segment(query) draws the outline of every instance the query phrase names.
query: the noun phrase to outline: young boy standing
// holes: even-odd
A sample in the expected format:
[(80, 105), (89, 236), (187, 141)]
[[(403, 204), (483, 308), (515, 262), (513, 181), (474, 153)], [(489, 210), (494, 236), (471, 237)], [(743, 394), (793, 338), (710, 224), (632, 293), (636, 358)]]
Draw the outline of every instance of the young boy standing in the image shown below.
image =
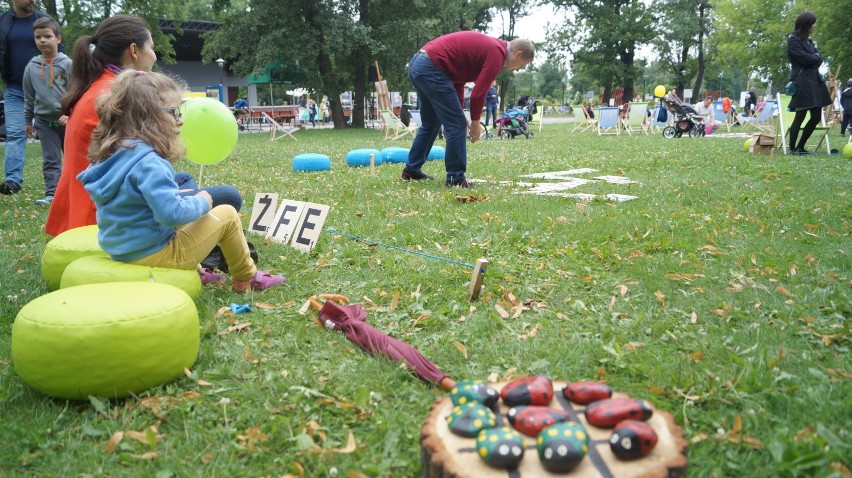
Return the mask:
[(23, 76), (25, 132), (28, 138), (34, 138), (34, 130), (38, 135), (42, 147), (43, 161), (43, 173), (45, 184), (45, 197), (34, 202), (38, 205), (47, 206), (51, 204), (61, 174), (64, 137), (67, 117), (61, 113), (60, 101), (67, 89), (71, 71), (72, 63), (68, 56), (58, 51), (61, 35), (58, 23), (50, 17), (43, 17), (35, 20), (33, 24), (33, 32), (36, 44), (41, 54), (35, 57), (28, 63)]

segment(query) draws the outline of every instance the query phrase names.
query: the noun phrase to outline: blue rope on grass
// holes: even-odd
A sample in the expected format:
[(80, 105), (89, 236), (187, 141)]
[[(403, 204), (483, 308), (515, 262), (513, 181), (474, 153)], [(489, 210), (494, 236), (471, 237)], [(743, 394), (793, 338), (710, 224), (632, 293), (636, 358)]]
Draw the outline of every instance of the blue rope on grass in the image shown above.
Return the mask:
[(350, 235), (326, 228), (324, 231), (328, 233), (352, 239), (374, 245), (377, 245), (425, 257), (439, 260), (473, 269), (475, 266), (473, 265), (438, 256), (417, 251), (410, 250), (372, 240)]

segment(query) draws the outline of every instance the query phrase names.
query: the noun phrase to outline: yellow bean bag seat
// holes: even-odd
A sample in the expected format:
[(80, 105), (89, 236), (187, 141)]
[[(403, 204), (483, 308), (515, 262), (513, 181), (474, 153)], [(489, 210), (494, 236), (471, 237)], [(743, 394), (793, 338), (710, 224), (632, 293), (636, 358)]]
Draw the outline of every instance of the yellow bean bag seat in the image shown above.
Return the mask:
[(56, 291), (35, 299), (21, 309), (12, 326), (11, 349), (14, 367), (24, 383), (48, 396), (67, 399), (84, 400), (91, 395), (112, 398), (124, 397), (173, 380), (194, 364), (199, 350), (199, 322), (197, 309), (193, 301), (185, 292), (171, 285), (155, 283), (124, 282), (86, 285)]
[(197, 297), (201, 289), (201, 280), (197, 270), (172, 269), (130, 264), (111, 260), (110, 258), (101, 256), (91, 256), (78, 259), (68, 265), (62, 275), (60, 288), (64, 289), (85, 284), (120, 282), (152, 282), (169, 284), (181, 289), (192, 297)]
[(68, 230), (53, 238), (46, 246), (42, 258), (42, 273), (50, 290), (59, 289), (63, 272), (68, 264), (82, 257), (93, 256), (105, 256), (109, 255), (99, 247), (97, 236), (99, 228), (95, 225), (91, 225)]

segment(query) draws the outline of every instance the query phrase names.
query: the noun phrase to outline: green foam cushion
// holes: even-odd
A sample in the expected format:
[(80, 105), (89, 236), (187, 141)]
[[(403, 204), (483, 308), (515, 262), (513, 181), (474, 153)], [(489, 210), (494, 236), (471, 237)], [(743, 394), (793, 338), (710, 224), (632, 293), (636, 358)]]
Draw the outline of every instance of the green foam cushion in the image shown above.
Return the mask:
[(199, 349), (199, 318), (194, 302), (185, 292), (171, 285), (155, 283), (120, 283), (94, 284), (59, 290), (35, 299), (21, 309), (12, 326), (11, 349), (14, 366), (22, 380), (31, 387), (51, 397), (84, 400), (91, 395), (112, 398), (124, 397), (170, 381), (178, 377), (195, 362)]
[(102, 256), (91, 256), (78, 259), (68, 265), (62, 275), (61, 284), (61, 289), (87, 284), (118, 282), (152, 282), (169, 284), (183, 290), (192, 297), (197, 297), (201, 289), (201, 280), (197, 270), (172, 269), (130, 264), (111, 260), (110, 258)]
[(91, 225), (68, 230), (53, 238), (46, 246), (42, 258), (42, 273), (50, 291), (60, 288), (62, 275), (68, 264), (80, 258), (93, 255), (106, 257), (107, 253), (101, 249), (98, 243), (98, 229), (96, 225)]

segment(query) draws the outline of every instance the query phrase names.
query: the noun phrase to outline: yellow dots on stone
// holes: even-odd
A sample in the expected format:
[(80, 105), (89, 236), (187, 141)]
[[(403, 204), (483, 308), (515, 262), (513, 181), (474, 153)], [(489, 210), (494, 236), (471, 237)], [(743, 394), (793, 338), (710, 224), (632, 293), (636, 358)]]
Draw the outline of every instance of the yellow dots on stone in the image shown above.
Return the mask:
[(551, 429), (547, 430), (548, 435), (552, 437), (557, 435), (558, 434), (558, 430), (554, 429)]
[(582, 447), (583, 452), (586, 453), (588, 452), (588, 445), (584, 444)]
[(487, 448), (485, 447), (480, 447), (478, 451), (481, 457), (485, 457), (487, 454)]
[(573, 431), (569, 429), (567, 429), (564, 431), (564, 435), (567, 437), (572, 437), (573, 435)]
[(497, 426), (496, 425), (496, 420), (492, 418), (488, 422), (491, 427)]
[(469, 390), (471, 389), (471, 385), (470, 384), (466, 384), (464, 387), (465, 390)]
[(497, 434), (493, 434), (488, 437), (489, 441), (494, 442), (498, 441), (499, 437)]
[(586, 436), (584, 432), (581, 431), (577, 431), (576, 436), (579, 440), (586, 440)]
[(474, 420), (473, 424), (475, 428), (480, 428), (482, 425), (483, 424), (481, 420), (479, 419), (475, 419), (477, 420)]
[(486, 413), (485, 410), (480, 408), (476, 411), (478, 416), (485, 416)]
[(451, 414), (449, 417), (448, 415), (445, 419), (448, 423), (452, 421), (453, 418)]
[(543, 443), (543, 438), (540, 434), (537, 439), (537, 444), (540, 445)]
[(457, 414), (461, 413), (461, 408), (459, 406), (455, 406), (452, 411), (452, 413)]
[(463, 396), (458, 399), (459, 404), (463, 404), (467, 403), (467, 397)]
[(450, 393), (454, 395), (457, 394), (458, 394), (458, 388), (456, 387), (454, 387), (451, 391)]

